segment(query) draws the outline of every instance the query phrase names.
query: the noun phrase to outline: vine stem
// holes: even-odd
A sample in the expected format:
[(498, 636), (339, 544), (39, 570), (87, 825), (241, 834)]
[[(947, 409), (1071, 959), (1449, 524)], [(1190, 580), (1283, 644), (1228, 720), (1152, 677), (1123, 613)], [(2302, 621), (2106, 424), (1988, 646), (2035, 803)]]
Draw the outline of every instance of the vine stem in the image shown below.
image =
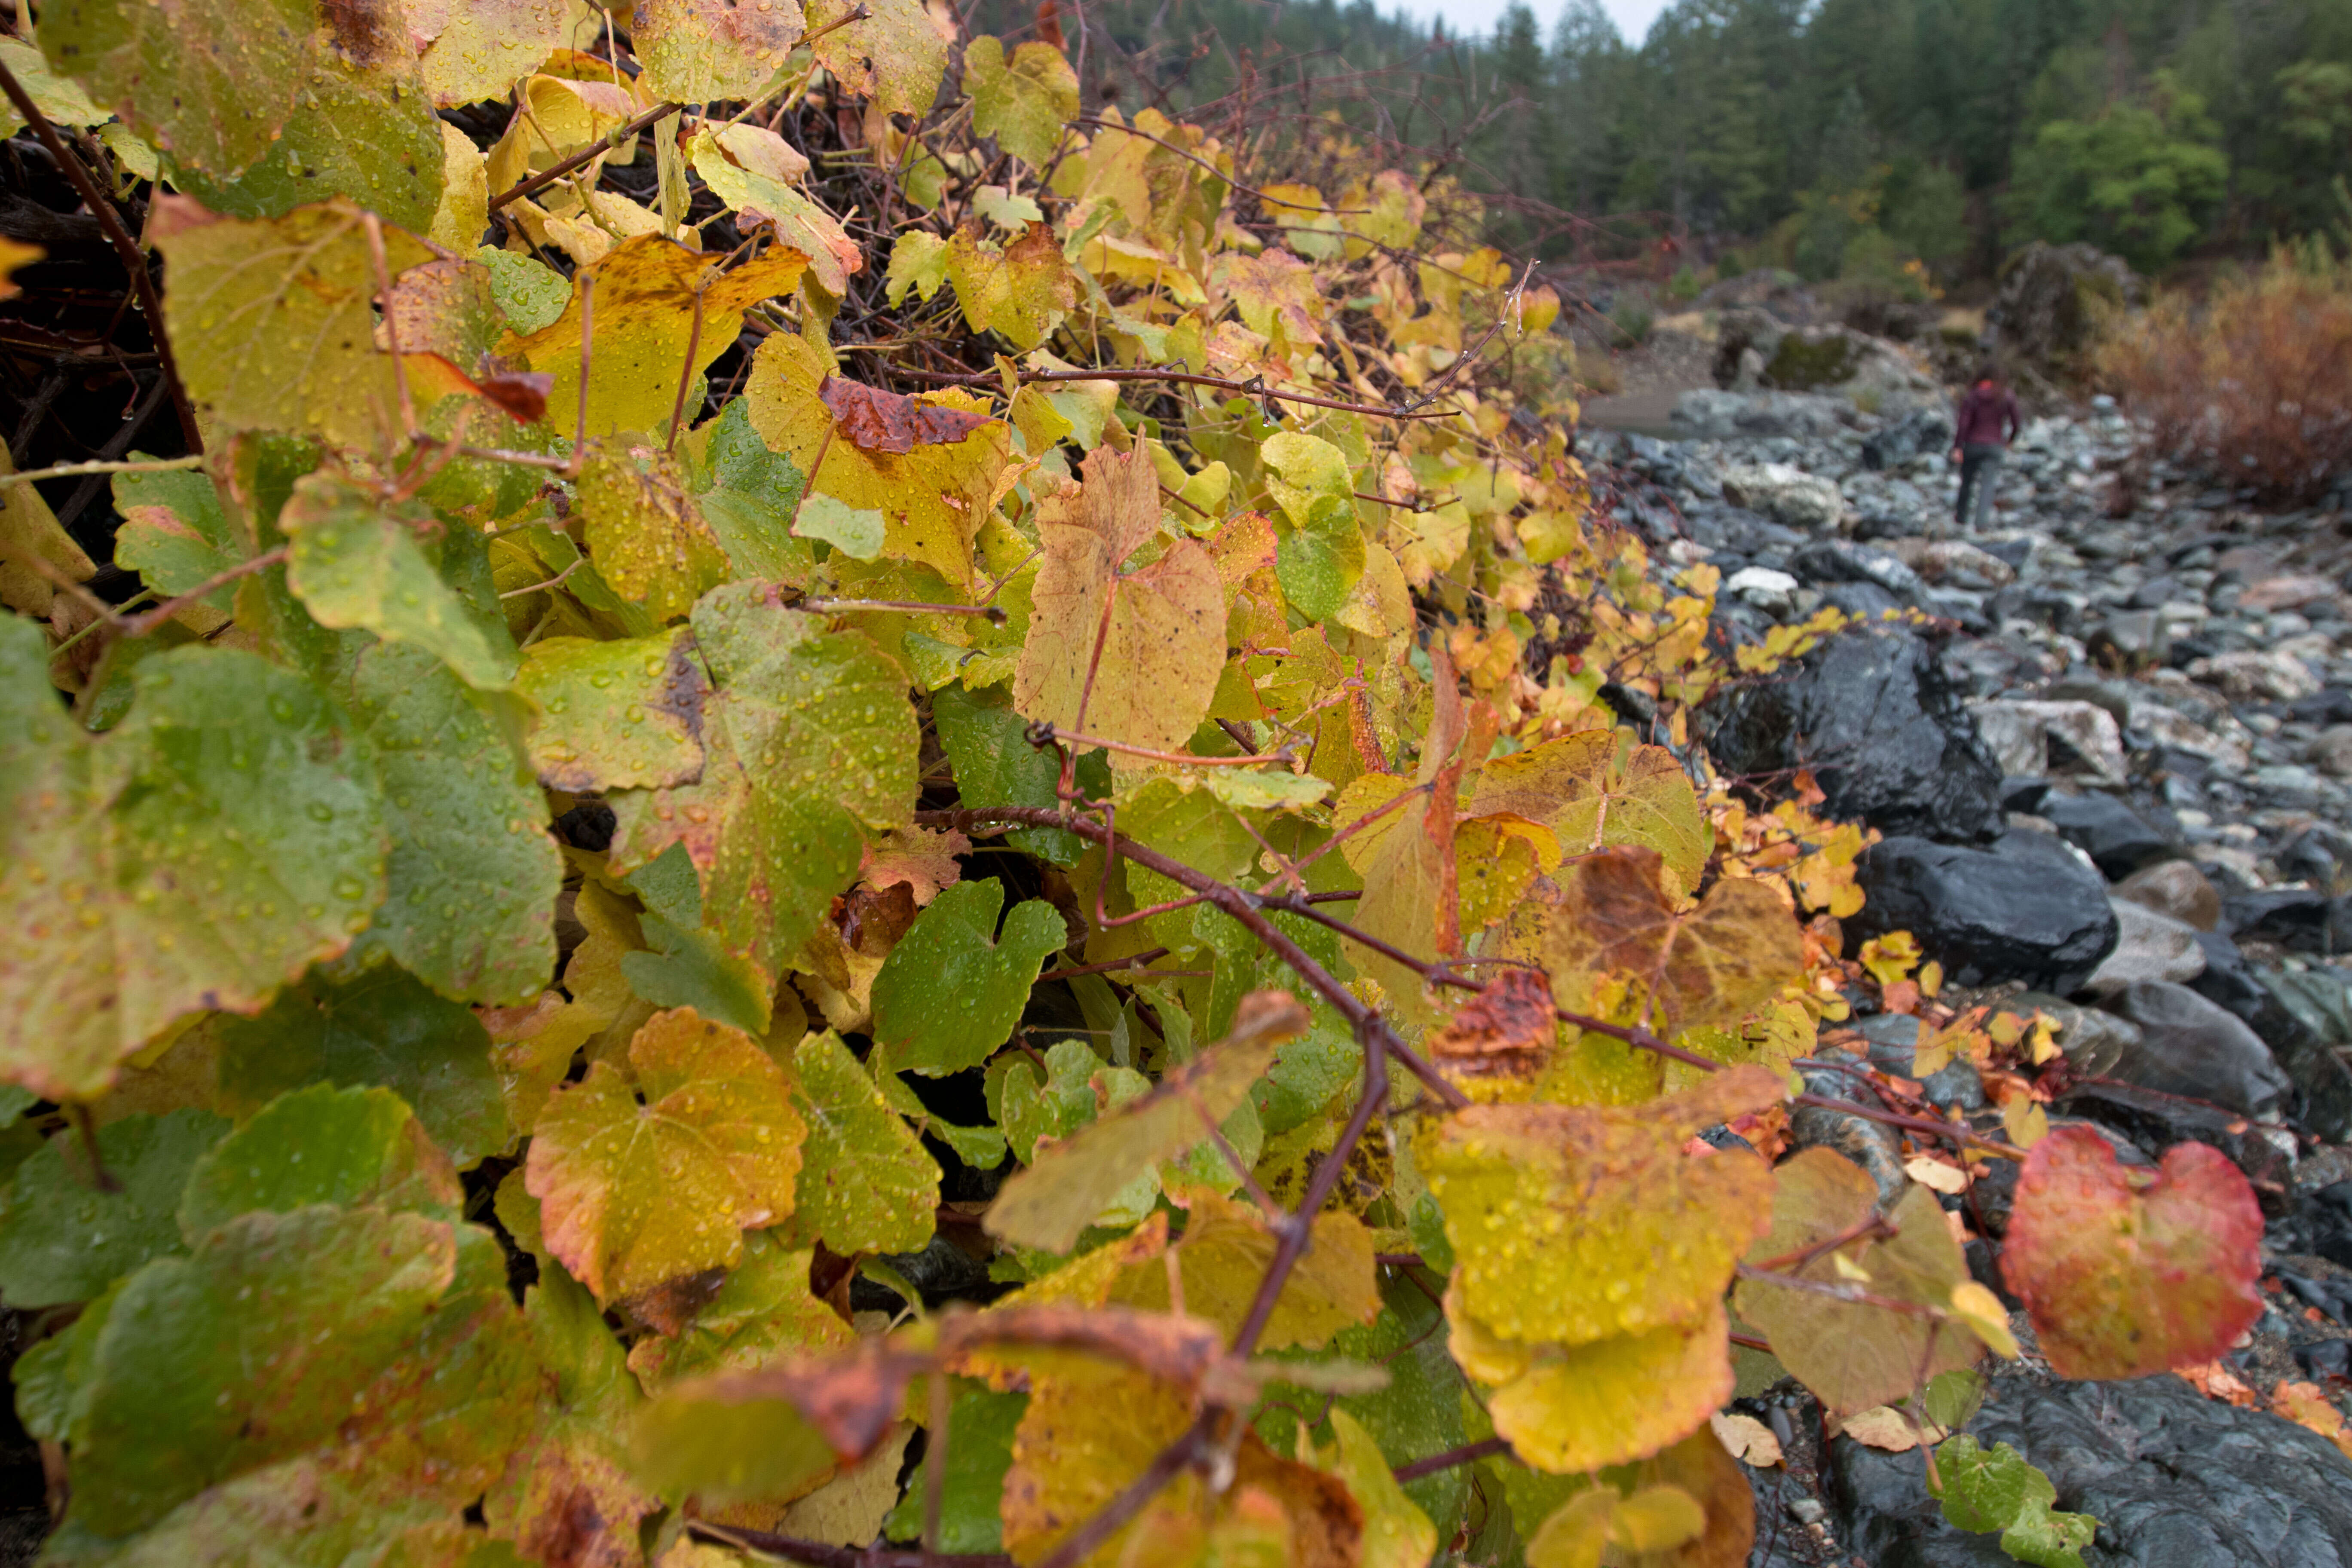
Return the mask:
[(1415, 1076), (1449, 1109), (1461, 1109), (1469, 1103), (1459, 1089), (1409, 1047), (1380, 1016), (1265, 917), (1265, 907), (1287, 908), (1210, 877), (1131, 840), (1118, 839), (1097, 822), (1057, 808), (1007, 805), (919, 812), (914, 819), (922, 826), (951, 827), (963, 833), (988, 825), (1062, 828), (1108, 848), (1191, 890), (1239, 923), (1311, 986), (1349, 1026)]
[(195, 414), (179, 373), (175, 354), (165, 330), (163, 308), (143, 251), (129, 232), (112, 203), (100, 192), (85, 165), (68, 150), (56, 130), (7, 67), (0, 63), (0, 88), (89, 209), (125, 267), (149, 327), (161, 370), (171, 395), (185, 442), (193, 452), (202, 453), (204, 444)]
[[(1249, 381), (1198, 374), (1173, 367), (1150, 366), (1075, 372), (1022, 372), (1017, 374), (1018, 384), (1097, 381), (1125, 382), (1160, 381), (1204, 386), (1235, 394), (1384, 418), (1415, 419), (1453, 417), (1462, 412), (1456, 408), (1425, 412), (1377, 405), (1346, 402), (1280, 391), (1265, 386), (1259, 377)], [(908, 368), (896, 373), (938, 384), (960, 385), (1001, 383), (1001, 374), (990, 372), (958, 374)]]
[(155, 472), (190, 469), (201, 467), (205, 460), (203, 454), (195, 453), (176, 458), (79, 462), (0, 475), (0, 486), (17, 485), (53, 479), (100, 474)]

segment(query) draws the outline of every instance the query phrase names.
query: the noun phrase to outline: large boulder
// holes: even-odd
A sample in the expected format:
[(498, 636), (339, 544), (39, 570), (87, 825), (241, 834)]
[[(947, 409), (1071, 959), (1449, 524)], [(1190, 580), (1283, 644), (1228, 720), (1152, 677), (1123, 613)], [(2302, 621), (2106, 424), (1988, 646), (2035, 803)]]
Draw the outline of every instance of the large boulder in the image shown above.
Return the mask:
[(2037, 814), (2052, 823), (2060, 835), (2087, 854), (2104, 875), (2118, 882), (2171, 854), (2172, 847), (2164, 833), (2124, 802), (2111, 795), (2092, 791), (2073, 795), (2052, 791), (2038, 805)]
[(1903, 929), (1912, 932), (1927, 956), (1943, 963), (1948, 980), (1966, 987), (2014, 980), (2063, 994), (2077, 990), (2117, 942), (2118, 924), (2102, 879), (2061, 843), (2043, 834), (2017, 830), (2004, 835), (1988, 849), (1941, 844), (1913, 836), (1889, 837), (1869, 849), (1858, 863), (1858, 882), (1867, 900), (1862, 911), (1843, 923), (1847, 936), (1856, 942)]
[(2198, 1100), (2264, 1120), (2275, 1119), (2294, 1088), (2261, 1037), (2235, 1015), (2186, 985), (2162, 981), (2141, 981), (2125, 986), (2105, 1005), (2140, 1030), (2140, 1043), (2126, 1049), (2107, 1075), (2121, 1081), (2166, 1094)]
[(1830, 816), (1864, 820), (1885, 832), (1969, 839), (1989, 836), (1998, 829), (2000, 776), (1932, 646), (1905, 629), (1884, 627), (1833, 637), (1796, 665), (1767, 679), (1717, 693), (1700, 715), (1711, 754), (1724, 774), (1761, 777), (1810, 768), (1826, 795)]
[(2139, 302), (2141, 285), (2126, 263), (2087, 244), (2056, 246), (2036, 241), (2017, 254), (2004, 268), (1992, 312), (2002, 352), (2014, 361), (2062, 373), (2079, 370), (2109, 311)]

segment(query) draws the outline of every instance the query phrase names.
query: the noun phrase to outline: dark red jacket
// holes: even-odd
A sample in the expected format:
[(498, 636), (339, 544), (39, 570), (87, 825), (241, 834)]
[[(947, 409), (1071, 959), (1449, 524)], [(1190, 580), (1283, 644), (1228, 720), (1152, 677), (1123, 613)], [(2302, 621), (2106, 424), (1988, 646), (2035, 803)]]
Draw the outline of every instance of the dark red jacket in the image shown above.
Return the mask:
[(2004, 386), (1990, 382), (1980, 382), (1969, 389), (1958, 410), (1955, 444), (1958, 446), (2004, 445), (2014, 439), (2021, 427), (2020, 405), (2013, 393)]

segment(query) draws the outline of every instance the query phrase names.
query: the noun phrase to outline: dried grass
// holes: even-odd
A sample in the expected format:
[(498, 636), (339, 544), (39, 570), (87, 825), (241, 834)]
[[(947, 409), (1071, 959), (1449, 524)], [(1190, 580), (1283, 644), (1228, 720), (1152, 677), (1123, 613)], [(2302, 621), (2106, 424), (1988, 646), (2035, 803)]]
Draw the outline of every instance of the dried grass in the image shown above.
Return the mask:
[(2287, 502), (2315, 500), (2352, 460), (2352, 268), (2317, 247), (2280, 252), (2252, 275), (2222, 281), (2201, 305), (2179, 293), (2162, 296), (2141, 315), (2116, 324), (2099, 351), (2096, 369), (2131, 412), (2148, 420), (2156, 452), (2210, 468), (2225, 484), (2253, 487), (2266, 500)]

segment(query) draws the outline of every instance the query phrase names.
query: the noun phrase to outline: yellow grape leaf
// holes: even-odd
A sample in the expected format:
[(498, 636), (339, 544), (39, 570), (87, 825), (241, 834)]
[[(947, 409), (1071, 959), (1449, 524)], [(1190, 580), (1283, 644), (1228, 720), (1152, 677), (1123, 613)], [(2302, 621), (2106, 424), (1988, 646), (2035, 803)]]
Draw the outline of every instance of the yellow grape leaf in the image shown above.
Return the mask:
[(1332, 1448), (1319, 1458), (1319, 1464), (1344, 1481), (1364, 1515), (1361, 1568), (1424, 1568), (1432, 1562), (1438, 1543), (1435, 1524), (1403, 1491), (1372, 1434), (1349, 1412), (1334, 1405), (1327, 1415), (1336, 1440)]
[(1557, 837), (1541, 825), (1513, 816), (1497, 815), (1458, 823), (1454, 838), (1461, 931), (1467, 937), (1507, 917), (1518, 904), (1538, 876), (1554, 869), (1561, 860)]
[(1035, 1162), (1005, 1182), (983, 1219), (989, 1233), (1015, 1245), (1066, 1254), (1113, 1195), (1157, 1165), (1204, 1140), (1209, 1124), (1222, 1124), (1262, 1077), (1282, 1044), (1306, 1032), (1309, 1021), (1306, 1007), (1287, 992), (1267, 991), (1244, 996), (1230, 1035), (1191, 1062), (1172, 1070), (1148, 1093), (1106, 1114), (1062, 1142), (1038, 1150)]
[[(1949, 1310), (1954, 1288), (1969, 1279), (1967, 1266), (1932, 1191), (1914, 1185), (1885, 1217), (1900, 1232), (1895, 1239), (1853, 1244), (1783, 1271), (1805, 1280), (1902, 1303), (1909, 1311), (1752, 1279), (1743, 1279), (1735, 1296), (1738, 1313), (1766, 1336), (1783, 1364), (1835, 1413), (1847, 1415), (1902, 1398), (1941, 1373), (1974, 1365), (1981, 1351), (1969, 1329), (1916, 1312)], [(1829, 1149), (1804, 1150), (1777, 1169), (1771, 1228), (1750, 1251), (1751, 1263), (1775, 1259), (1852, 1229), (1867, 1219), (1878, 1201), (1875, 1184), (1857, 1166)], [(1843, 1279), (1840, 1262), (1866, 1275), (1867, 1284)]]
[(1679, 910), (1660, 884), (1664, 864), (1655, 849), (1621, 845), (1601, 850), (1562, 869), (1560, 900), (1550, 911), (1541, 951), (1557, 984), (1562, 975), (1605, 972), (1627, 973), (1647, 986), (1660, 1033), (1669, 1036), (1694, 1026), (1735, 1024), (1776, 990), (1801, 978), (1803, 967), (1801, 929), (1783, 897), (1767, 883), (1741, 878), (1720, 880), (1696, 907)]
[[(1036, 1377), (1015, 1437), (1003, 1491), (1003, 1546), (1016, 1563), (1034, 1563), (1136, 1479), (1192, 1419), (1191, 1400), (1172, 1385), (1138, 1371), (1076, 1363)], [(1365, 1514), (1340, 1477), (1274, 1456), (1254, 1431), (1245, 1429), (1234, 1458), (1234, 1485), (1221, 1495), (1211, 1493), (1197, 1471), (1186, 1470), (1141, 1514), (1082, 1561), (1092, 1568), (1114, 1568), (1148, 1553), (1149, 1560), (1178, 1563), (1199, 1561), (1203, 1533), (1213, 1540), (1239, 1525), (1256, 1524), (1247, 1534), (1265, 1537), (1273, 1554), (1245, 1557), (1240, 1561), (1314, 1568), (1350, 1568), (1362, 1561)]]
[[(959, 441), (917, 443), (906, 452), (863, 448), (848, 438), (834, 438), (835, 417), (818, 390), (835, 367), (829, 350), (805, 337), (778, 331), (759, 349), (744, 392), (753, 426), (771, 449), (785, 456), (810, 479), (810, 488), (854, 508), (879, 510), (885, 518), (884, 555), (930, 567), (950, 584), (967, 590), (973, 583), (972, 541), (993, 507), (997, 482), (1010, 455), (1010, 428), (999, 420), (987, 420)], [(919, 400), (923, 406), (984, 412), (985, 402), (962, 393), (942, 392)]]
[(593, 445), (578, 482), (575, 505), (583, 521), (588, 554), (606, 584), (622, 597), (641, 604), (656, 622), (667, 622), (686, 614), (705, 591), (726, 580), (730, 571), (726, 552), (688, 489), (683, 468), (675, 458), (648, 446)]
[[(255, 429), (312, 434), (341, 447), (366, 447), (398, 421), (392, 359), (375, 347), (375, 278), (359, 209), (341, 201), (297, 208), (280, 219), (249, 220), (215, 216), (187, 198), (160, 197), (148, 232), (166, 258), (165, 313), (182, 377), (195, 405), (226, 431)], [(411, 235), (386, 229), (387, 263), (394, 275), (432, 257)]]
[(979, 136), (994, 136), (1003, 150), (1039, 168), (1048, 162), (1060, 141), (1066, 122), (1080, 112), (1079, 85), (1075, 72), (1059, 49), (1046, 42), (1018, 44), (1008, 59), (1000, 39), (983, 35), (971, 40), (964, 48), (965, 89), (973, 105), (973, 130)]
[(792, 1214), (805, 1130), (783, 1069), (748, 1037), (682, 1008), (656, 1015), (632, 1037), (627, 1057), (634, 1079), (609, 1061), (594, 1062), (584, 1080), (564, 1086), (550, 1098), (534, 1131), (526, 1165), (526, 1187), (541, 1203), (543, 1234), (549, 1250), (605, 1305), (709, 1269), (733, 1268), (743, 1256), (743, 1230), (773, 1225)]
[(1684, 892), (1695, 889), (1714, 846), (1714, 833), (1690, 781), (1670, 751), (1661, 746), (1622, 744), (1614, 731), (1592, 731), (1566, 736), (1486, 763), (1465, 815), (1474, 817), (1506, 812), (1548, 826), (1556, 833), (1563, 856), (1576, 857), (1612, 845), (1638, 845), (1658, 852)]
[(1121, 456), (1105, 446), (1087, 455), (1075, 506), (1059, 497), (1050, 520), (1041, 521), (1045, 560), (1033, 593), (1034, 620), (1015, 672), (1014, 705), (1025, 717), (1154, 751), (1179, 750), (1206, 716), (1224, 668), (1224, 594), (1214, 562), (1198, 542), (1179, 538), (1150, 565), (1123, 576), (1118, 567), (1159, 522), (1156, 474), (1142, 448)]
[[(58, 591), (50, 578), (28, 563), (36, 556), (73, 582), (85, 582), (95, 574), (96, 565), (58, 523), (52, 510), (32, 484), (8, 484), (0, 489), (0, 605), (47, 620)], [(5, 447), (0, 447), (0, 477), (17, 471)], [(5, 271), (7, 242), (0, 240), (0, 271)], [(137, 536), (128, 523), (119, 537), (126, 541)], [(193, 532), (174, 521), (170, 526), (177, 533)]]
[(936, 22), (920, 0), (863, 0), (871, 18), (841, 25), (854, 11), (858, 0), (808, 0), (803, 8), (809, 33), (823, 34), (813, 46), (817, 60), (848, 91), (870, 98), (886, 113), (906, 113), (920, 119), (931, 110), (946, 64), (954, 21)]
[(1710, 1415), (1732, 1396), (1735, 1380), (1728, 1355), (1727, 1325), (1720, 1297), (1708, 1297), (1688, 1321), (1577, 1344), (1526, 1344), (1492, 1339), (1475, 1318), (1459, 1309), (1457, 1289), (1448, 1289), (1446, 1302), (1454, 1357), (1472, 1377), (1494, 1389), (1486, 1403), (1497, 1434), (1508, 1439), (1518, 1457), (1536, 1468), (1567, 1475), (1650, 1457), (1706, 1426)]
[[(501, 96), (520, 77), (538, 68), (563, 41), (567, 7), (563, 0), (467, 0), (462, 5), (407, 6), (404, 18), (410, 34), (421, 49), (418, 63), (425, 85), (436, 106), (450, 107)], [(467, 248), (479, 238), (479, 224), (465, 241)]]
[(830, 213), (793, 185), (806, 172), (807, 161), (776, 133), (748, 123), (715, 132), (707, 127), (698, 130), (688, 142), (688, 159), (713, 194), (738, 216), (739, 233), (766, 224), (782, 244), (807, 254), (814, 275), (828, 292), (837, 296), (846, 293), (848, 275), (864, 269), (864, 253)]
[[(1342, 1329), (1371, 1323), (1381, 1309), (1371, 1233), (1350, 1213), (1328, 1212), (1315, 1216), (1309, 1247), (1288, 1279), (1259, 1341), (1259, 1349), (1320, 1348)], [(1240, 1328), (1278, 1245), (1265, 1217), (1255, 1207), (1197, 1188), (1181, 1195), (1191, 1215), (1183, 1235), (1173, 1249), (1181, 1267), (1186, 1314), (1215, 1322), (1228, 1339)], [(1108, 1300), (1154, 1312), (1171, 1308), (1168, 1270), (1158, 1258), (1125, 1268)]]
[[(800, 251), (776, 247), (730, 272), (714, 272), (718, 260), (658, 235), (639, 235), (624, 241), (574, 276), (572, 296), (563, 314), (551, 323), (507, 345), (506, 353), (554, 377), (547, 402), (550, 424), (568, 437), (575, 433), (582, 370), (583, 288), (593, 279), (593, 321), (586, 435), (665, 434), (682, 376), (696, 376), (740, 333), (742, 310), (759, 300), (793, 291), (808, 262)], [(691, 343), (696, 363), (686, 363)]]
[(639, 89), (654, 99), (696, 103), (753, 98), (781, 68), (803, 35), (803, 15), (797, 0), (772, 0), (743, 5), (733, 0), (637, 0), (630, 30), (630, 45), (643, 67)]
[(544, 786), (572, 793), (681, 784), (698, 779), (705, 763), (700, 739), (703, 708), (711, 688), (689, 629), (681, 626), (653, 637), (602, 642), (577, 637), (546, 637), (526, 647), (515, 688), (540, 710), (527, 746), (530, 762)]
[(1769, 1223), (1772, 1173), (1759, 1157), (1733, 1150), (1699, 1157), (1682, 1152), (1683, 1142), (1700, 1130), (1781, 1101), (1783, 1080), (1765, 1068), (1740, 1066), (1649, 1105), (1621, 1109), (1527, 1104), (1472, 1106), (1447, 1118), (1419, 1161), (1458, 1258), (1451, 1293), (1492, 1332), (1508, 1340), (1577, 1344), (1692, 1321), (1717, 1301), (1746, 1245)]
[(953, 286), (968, 325), (975, 331), (997, 331), (1021, 351), (1036, 348), (1077, 302), (1076, 281), (1048, 225), (1034, 221), (1017, 237), (1003, 247), (982, 238), (970, 224), (960, 227), (950, 240), (946, 260), (946, 277)]

